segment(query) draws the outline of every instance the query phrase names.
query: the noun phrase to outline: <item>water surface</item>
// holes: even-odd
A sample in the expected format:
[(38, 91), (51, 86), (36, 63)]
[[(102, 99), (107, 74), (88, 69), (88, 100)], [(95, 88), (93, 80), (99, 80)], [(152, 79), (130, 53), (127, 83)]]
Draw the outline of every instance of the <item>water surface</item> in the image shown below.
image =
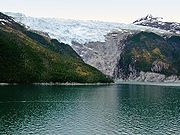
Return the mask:
[(16, 135), (24, 134), (22, 135), (30, 134), (71, 135), (69, 134), (78, 135), (116, 135), (147, 134), (147, 135), (152, 134), (162, 135), (167, 134), (180, 134), (180, 87), (155, 86), (141, 85), (122, 84), (120, 85), (98, 86), (37, 86), (33, 85), (23, 86), (19, 85), (15, 86), (0, 86), (0, 134), (11, 134)]

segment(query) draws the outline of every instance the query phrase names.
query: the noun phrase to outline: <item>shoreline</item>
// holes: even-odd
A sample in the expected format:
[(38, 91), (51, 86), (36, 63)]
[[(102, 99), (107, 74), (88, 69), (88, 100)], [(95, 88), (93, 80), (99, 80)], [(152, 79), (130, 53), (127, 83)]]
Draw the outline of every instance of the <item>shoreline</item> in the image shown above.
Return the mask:
[(142, 82), (138, 81), (140, 82), (136, 81), (118, 81), (114, 83), (117, 84), (125, 84), (138, 85), (142, 85), (157, 86), (169, 86), (180, 87), (180, 82)]
[(0, 86), (4, 86), (11, 85), (19, 85), (16, 83), (0, 83)]
[(25, 84), (17, 83), (0, 83), (0, 86), (8, 86), (9, 84), (9, 86), (13, 85), (11, 86), (18, 85), (29, 85), (44, 86), (94, 86), (109, 85), (125, 85), (123, 84), (127, 85), (125, 84), (136, 85), (142, 85), (157, 86), (171, 86), (180, 87), (180, 82), (146, 82), (130, 81), (115, 81), (115, 83), (51, 83), (53, 82), (47, 83), (30, 83), (26, 84), (24, 83)]
[(67, 83), (69, 82), (65, 83), (55, 83), (49, 82), (51, 83), (33, 83), (31, 84), (36, 85), (49, 86), (84, 86), (97, 85), (97, 86), (100, 85), (105, 85), (116, 84), (114, 83)]
[(0, 86), (17, 85), (32, 85), (47, 86), (84, 86), (97, 85), (97, 86), (100, 85), (111, 85), (116, 83), (67, 83), (69, 82), (65, 83), (54, 83), (50, 82), (48, 83), (0, 83)]

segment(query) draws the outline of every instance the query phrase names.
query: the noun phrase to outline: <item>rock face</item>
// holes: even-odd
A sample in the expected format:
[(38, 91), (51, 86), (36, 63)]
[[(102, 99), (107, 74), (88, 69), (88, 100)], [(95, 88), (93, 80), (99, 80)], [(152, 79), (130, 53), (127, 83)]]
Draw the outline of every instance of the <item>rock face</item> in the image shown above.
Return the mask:
[[(124, 43), (126, 40), (126, 39), (130, 33), (131, 32), (119, 31), (114, 31), (110, 33), (108, 33), (105, 37), (105, 42), (92, 42), (81, 45), (81, 44), (75, 42), (71, 43), (73, 44), (73, 49), (77, 52), (78, 52), (85, 62), (91, 65), (92, 65), (104, 73), (112, 77), (117, 64), (121, 53), (122, 53), (124, 47)], [(132, 35), (132, 32), (131, 33)]]
[(152, 72), (145, 72), (147, 73), (143, 72), (140, 72), (140, 74), (135, 80), (139, 81), (152, 82), (161, 82), (165, 80), (166, 76), (165, 75)]
[(158, 28), (164, 30), (165, 30), (178, 34), (180, 34), (180, 23), (172, 22), (167, 22), (163, 21), (163, 18), (161, 17), (154, 17), (151, 15), (147, 15), (147, 16), (137, 20), (133, 22), (133, 24), (145, 26), (148, 26), (154, 28)]
[(164, 69), (166, 69), (166, 70), (170, 68), (170, 65), (164, 62), (156, 60), (156, 61), (153, 62), (152, 65), (151, 71), (154, 72), (160, 72)]
[(146, 82), (178, 82), (179, 80), (178, 76), (174, 75), (167, 77), (163, 74), (156, 73), (152, 72), (145, 72), (141, 71), (139, 76), (137, 78), (133, 79), (129, 78), (129, 80), (132, 80)]

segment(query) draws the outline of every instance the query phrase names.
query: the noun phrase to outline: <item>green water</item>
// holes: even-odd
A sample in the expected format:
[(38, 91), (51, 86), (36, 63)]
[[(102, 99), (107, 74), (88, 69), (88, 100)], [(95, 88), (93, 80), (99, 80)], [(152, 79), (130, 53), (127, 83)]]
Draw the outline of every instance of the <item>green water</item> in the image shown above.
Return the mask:
[(53, 135), (118, 135), (125, 134), (129, 135), (137, 134), (148, 135), (155, 134), (159, 135), (170, 134), (180, 134), (180, 87), (176, 87), (139, 85), (121, 84), (123, 85), (95, 86), (35, 86), (31, 85), (27, 86), (0, 86), (0, 134), (15, 135), (37, 134), (44, 135), (48, 134)]

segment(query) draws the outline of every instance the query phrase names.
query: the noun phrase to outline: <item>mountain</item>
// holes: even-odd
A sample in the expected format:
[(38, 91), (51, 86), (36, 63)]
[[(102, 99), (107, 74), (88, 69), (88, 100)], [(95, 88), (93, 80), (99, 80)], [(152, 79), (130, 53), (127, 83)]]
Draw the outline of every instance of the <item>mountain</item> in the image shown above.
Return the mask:
[[(125, 43), (125, 45), (122, 53), (118, 62), (118, 67), (115, 73), (114, 73), (118, 79), (119, 78), (135, 80), (156, 81), (161, 81), (165, 80), (168, 81), (168, 79), (172, 78), (177, 79), (180, 74), (180, 36), (172, 36), (169, 38), (164, 38), (158, 35), (151, 32), (141, 32), (139, 33), (128, 37), (128, 38)], [(148, 72), (152, 72), (148, 74), (146, 74)], [(166, 78), (167, 76), (171, 78)], [(158, 77), (160, 78), (155, 78)]]
[(50, 38), (46, 33), (37, 31), (28, 30), (22, 25), (16, 22), (13, 18), (6, 15), (0, 12), (0, 74), (0, 83), (28, 83), (51, 82), (57, 82), (61, 83), (70, 82), (89, 83), (100, 82), (104, 83), (108, 82), (112, 82), (112, 80), (95, 68), (84, 63), (80, 56), (68, 45), (63, 43), (58, 42), (58, 40)]
[(180, 57), (178, 53), (179, 49), (179, 34), (169, 30), (165, 30), (157, 28), (153, 28), (149, 26), (142, 26), (134, 24), (128, 24), (116, 23), (93, 21), (67, 20), (63, 19), (49, 18), (40, 18), (28, 17), (22, 14), (16, 13), (5, 13), (12, 16), (16, 21), (21, 23), (31, 30), (36, 30), (41, 31), (49, 35), (50, 37), (55, 38), (59, 41), (65, 43), (69, 43), (72, 48), (80, 55), (84, 62), (92, 66), (97, 68), (105, 74), (112, 77), (115, 81), (122, 80), (154, 81), (179, 81), (179, 57)]
[(154, 17), (151, 15), (146, 15), (148, 16), (139, 19), (133, 22), (133, 24), (138, 25), (144, 26), (148, 26), (153, 28), (157, 28), (163, 30), (164, 30), (178, 34), (180, 34), (180, 23), (174, 22), (169, 22), (163, 21), (163, 18), (161, 17)]

